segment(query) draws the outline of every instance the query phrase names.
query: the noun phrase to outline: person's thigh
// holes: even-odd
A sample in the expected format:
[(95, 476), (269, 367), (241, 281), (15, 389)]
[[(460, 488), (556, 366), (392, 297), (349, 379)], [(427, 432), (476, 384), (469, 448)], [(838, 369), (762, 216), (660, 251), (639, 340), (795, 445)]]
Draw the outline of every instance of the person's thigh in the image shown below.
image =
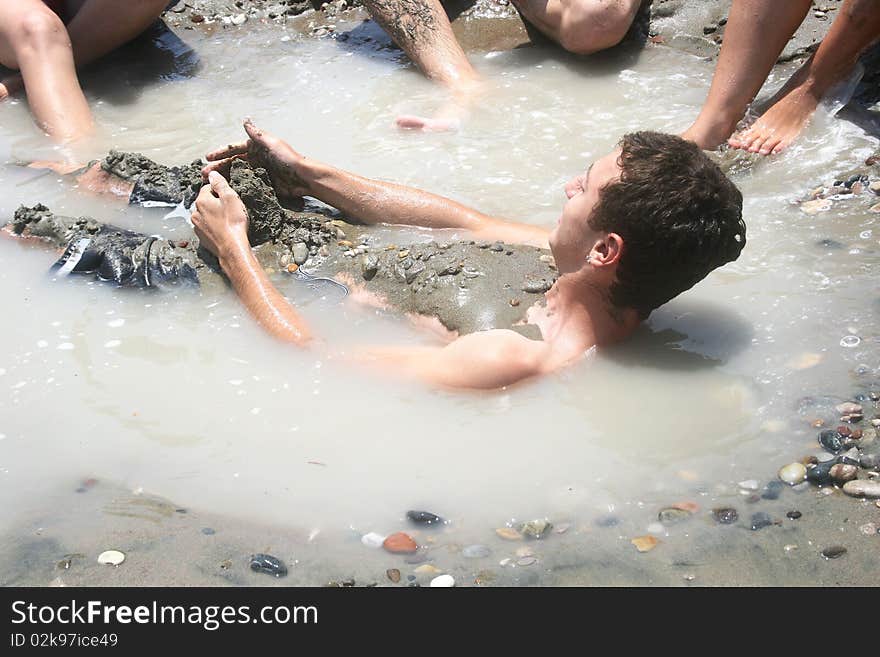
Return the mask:
[(18, 69), (18, 62), (16, 52), (21, 44), (28, 38), (29, 32), (25, 25), (32, 27), (40, 23), (50, 24), (61, 20), (42, 0), (0, 0), (0, 64), (7, 68)]

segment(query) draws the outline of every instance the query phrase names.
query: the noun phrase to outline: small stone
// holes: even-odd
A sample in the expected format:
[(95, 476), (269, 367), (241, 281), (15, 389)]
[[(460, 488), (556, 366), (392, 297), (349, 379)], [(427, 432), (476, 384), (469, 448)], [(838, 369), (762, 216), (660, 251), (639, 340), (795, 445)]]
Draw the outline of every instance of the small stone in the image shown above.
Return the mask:
[(736, 510), (732, 508), (720, 508), (716, 509), (713, 509), (712, 513), (716, 521), (721, 524), (734, 524), (738, 519), (738, 514)]
[(534, 552), (531, 547), (526, 546), (522, 546), (515, 551), (516, 557), (527, 557), (534, 556)]
[(850, 415), (864, 412), (863, 411), (863, 407), (859, 404), (852, 402), (846, 402), (836, 406), (835, 410), (842, 415)]
[(858, 471), (857, 467), (854, 465), (839, 463), (832, 466), (829, 473), (833, 481), (838, 484), (843, 484), (856, 478)]
[(361, 537), (361, 543), (369, 547), (376, 548), (382, 547), (386, 537), (374, 532), (371, 532), (366, 534)]
[(202, 14), (194, 13), (190, 15), (190, 17), (191, 22), (199, 24), (200, 23), (204, 22), (205, 18)]
[(436, 575), (443, 572), (442, 570), (430, 564), (424, 564), (415, 568), (414, 571), (416, 574), (423, 575)]
[(372, 280), (378, 271), (379, 267), (379, 260), (377, 256), (373, 255), (366, 255), (362, 260), (362, 275), (365, 280)]
[(123, 552), (115, 550), (107, 550), (100, 554), (97, 559), (98, 563), (105, 565), (119, 566), (126, 558)]
[(743, 489), (753, 491), (759, 489), (759, 482), (756, 480), (748, 480), (739, 482), (738, 486)]
[(305, 264), (309, 256), (308, 246), (302, 242), (295, 242), (292, 247), (292, 253), (295, 264), (300, 265)]
[(201, 529), (201, 533), (204, 535), (214, 535), (216, 532), (213, 528), (207, 527)]
[(858, 465), (860, 460), (860, 453), (858, 448), (854, 447), (839, 456), (839, 463), (851, 465)]
[(794, 520), (800, 519), (802, 517), (802, 513), (800, 511), (795, 510), (791, 511), (790, 511), (786, 514), (787, 518)]
[(466, 558), (484, 558), (490, 556), (490, 549), (486, 546), (477, 544), (467, 546), (462, 549), (462, 555)]
[(390, 581), (394, 583), (398, 583), (401, 578), (401, 572), (397, 569), (387, 569), (386, 572), (386, 576)]
[(807, 469), (802, 463), (792, 463), (785, 466), (779, 470), (778, 475), (780, 480), (790, 485), (794, 485), (805, 480), (807, 475)]
[(861, 467), (870, 470), (880, 467), (880, 454), (865, 454), (860, 457), (859, 463)]
[(688, 501), (682, 501), (671, 505), (673, 508), (685, 511), (692, 513), (696, 513), (700, 510), (700, 506), (697, 503)]
[(523, 536), (519, 532), (512, 528), (508, 527), (502, 527), (495, 530), (496, 534), (501, 538), (505, 540), (518, 541), (523, 540)]
[(821, 551), (821, 555), (826, 559), (829, 560), (838, 558), (844, 555), (847, 551), (846, 547), (840, 546), (832, 546)]
[(230, 22), (234, 25), (241, 25), (245, 23), (247, 19), (247, 17), (244, 13), (240, 13), (235, 15), (231, 17)]
[(823, 448), (832, 453), (839, 452), (844, 448), (840, 437), (836, 430), (827, 429), (820, 432), (818, 438), (818, 442)]
[(870, 207), (868, 211), (872, 213), (880, 213), (880, 203), (878, 203)]
[(607, 515), (596, 519), (595, 522), (596, 525), (603, 528), (611, 528), (616, 526), (620, 524), (620, 520), (615, 516), (611, 515)]
[(298, 264), (291, 263), (289, 264), (288, 264), (286, 270), (287, 268), (288, 273), (295, 273), (299, 268)]
[(219, 567), (223, 570), (228, 570), (233, 566), (232, 561), (227, 559), (227, 560), (222, 561), (219, 565)]
[(421, 511), (411, 510), (406, 512), (406, 517), (414, 524), (422, 526), (437, 526), (446, 523), (440, 516), (427, 511)]
[(665, 525), (669, 525), (684, 521), (692, 516), (691, 512), (672, 507), (668, 507), (660, 510), (658, 514), (658, 520)]
[(639, 552), (643, 553), (654, 549), (660, 542), (655, 536), (648, 535), (637, 537), (632, 539), (631, 542)]
[(249, 564), (252, 571), (271, 575), (277, 578), (279, 578), (287, 575), (288, 571), (284, 563), (277, 558), (271, 555), (260, 553), (251, 555)]
[[(767, 483), (761, 495), (761, 499), (771, 500), (775, 500), (779, 498), (784, 487), (784, 483), (781, 481), (774, 480)], [(806, 477), (806, 468), (804, 468), (804, 477)]]
[(521, 304), (520, 303), (519, 299), (513, 298), (509, 300), (509, 305), (513, 307), (517, 307)]
[(556, 525), (554, 529), (554, 533), (563, 534), (567, 532), (571, 527), (570, 523), (561, 523)]
[(388, 551), (394, 553), (413, 553), (418, 550), (418, 546), (414, 540), (408, 535), (402, 532), (398, 532), (387, 537), (381, 545)]
[(441, 575), (431, 580), (430, 587), (445, 587), (447, 588), (455, 586), (455, 581), (453, 577), (449, 575)]
[(880, 481), (876, 480), (854, 480), (846, 482), (843, 486), (843, 492), (848, 495), (855, 497), (880, 498)]
[(522, 566), (527, 566), (534, 565), (537, 561), (536, 557), (530, 556), (519, 558), (516, 562), (517, 565)]
[(874, 193), (880, 195), (880, 180), (876, 180), (878, 181), (871, 182), (869, 186), (868, 187), (869, 190)]
[(552, 529), (552, 524), (545, 520), (539, 519), (520, 524), (517, 529), (525, 537), (536, 539), (540, 539), (548, 532)]
[(805, 201), (800, 204), (800, 210), (805, 213), (811, 215), (830, 210), (833, 204), (829, 199), (817, 199), (815, 200)]
[(552, 286), (552, 282), (549, 282), (543, 279), (539, 280), (533, 279), (529, 279), (522, 286), (522, 291), (535, 294), (541, 294), (548, 291)]
[(765, 512), (759, 512), (754, 514), (751, 519), (751, 530), (756, 531), (773, 524), (771, 517)]
[(864, 524), (859, 527), (860, 532), (865, 535), (876, 535), (878, 532), (878, 526), (874, 523), (870, 522), (865, 524)]

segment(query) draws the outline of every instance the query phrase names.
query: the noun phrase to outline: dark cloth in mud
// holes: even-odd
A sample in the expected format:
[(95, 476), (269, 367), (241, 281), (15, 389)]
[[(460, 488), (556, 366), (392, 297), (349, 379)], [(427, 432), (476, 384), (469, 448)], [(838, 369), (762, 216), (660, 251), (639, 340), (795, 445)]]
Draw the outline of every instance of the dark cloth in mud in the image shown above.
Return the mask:
[[(537, 326), (526, 324), (526, 312), (551, 287), (557, 276), (550, 252), (530, 246), (468, 241), (428, 242), (401, 246), (383, 243), (372, 226), (357, 225), (314, 212), (291, 211), (280, 205), (265, 171), (237, 160), (230, 171), (230, 183), (244, 203), (249, 215), (249, 238), (257, 258), (271, 275), (295, 270), (298, 275), (278, 282), (285, 289), (291, 279), (310, 281), (312, 275), (328, 278), (344, 278), (347, 283), (362, 286), (398, 312), (435, 317), (448, 329), (463, 334), (496, 328), (511, 328), (531, 338), (541, 338)], [(53, 269), (64, 274), (91, 274), (125, 287), (160, 287), (189, 282), (206, 287), (226, 284), (211, 254), (199, 249), (196, 238), (174, 242), (104, 224), (88, 218), (75, 219), (56, 216), (43, 206), (19, 208), (12, 223), (15, 234), (40, 237), (65, 250)], [(102, 168), (125, 179), (138, 181), (144, 196), (170, 203), (186, 202), (187, 194), (201, 185), (199, 161), (183, 167), (166, 167), (138, 154), (112, 152), (102, 163)]]

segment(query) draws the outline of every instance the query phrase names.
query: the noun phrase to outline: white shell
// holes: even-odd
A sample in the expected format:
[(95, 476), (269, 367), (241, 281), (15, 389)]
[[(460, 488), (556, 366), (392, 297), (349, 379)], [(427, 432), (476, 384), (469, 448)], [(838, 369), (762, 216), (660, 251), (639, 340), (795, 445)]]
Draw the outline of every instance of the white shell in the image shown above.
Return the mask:
[(108, 550), (100, 554), (97, 559), (100, 564), (116, 566), (120, 565), (125, 559), (125, 554), (116, 550)]

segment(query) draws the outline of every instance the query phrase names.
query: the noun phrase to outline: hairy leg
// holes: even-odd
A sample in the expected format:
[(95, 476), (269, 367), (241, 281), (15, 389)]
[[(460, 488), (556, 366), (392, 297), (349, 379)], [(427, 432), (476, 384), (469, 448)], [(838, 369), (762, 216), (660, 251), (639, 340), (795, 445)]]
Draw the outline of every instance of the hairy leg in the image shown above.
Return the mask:
[(20, 71), (31, 110), (39, 126), (55, 139), (63, 142), (72, 141), (88, 134), (92, 128), (92, 117), (76, 75), (72, 46), (67, 32), (60, 18), (39, 0), (4, 0), (0, 5), (0, 64)]
[(880, 5), (874, 0), (850, 0), (842, 6), (828, 34), (814, 55), (794, 74), (774, 97), (765, 113), (747, 130), (731, 138), (729, 143), (733, 146), (764, 155), (781, 152), (795, 140), (807, 123), (821, 100), (833, 85), (840, 81), (850, 73), (864, 49), (880, 36)]
[(523, 15), (542, 32), (571, 52), (578, 54), (591, 54), (617, 45), (626, 35), (639, 8), (642, 0), (513, 0), (514, 4)]
[(787, 0), (783, 3), (772, 0), (734, 0), (729, 16), (724, 40), (708, 96), (696, 121), (682, 136), (705, 149), (715, 148), (729, 137), (745, 113), (746, 109), (760, 89), (787, 42), (803, 20), (811, 4), (810, 0)]

